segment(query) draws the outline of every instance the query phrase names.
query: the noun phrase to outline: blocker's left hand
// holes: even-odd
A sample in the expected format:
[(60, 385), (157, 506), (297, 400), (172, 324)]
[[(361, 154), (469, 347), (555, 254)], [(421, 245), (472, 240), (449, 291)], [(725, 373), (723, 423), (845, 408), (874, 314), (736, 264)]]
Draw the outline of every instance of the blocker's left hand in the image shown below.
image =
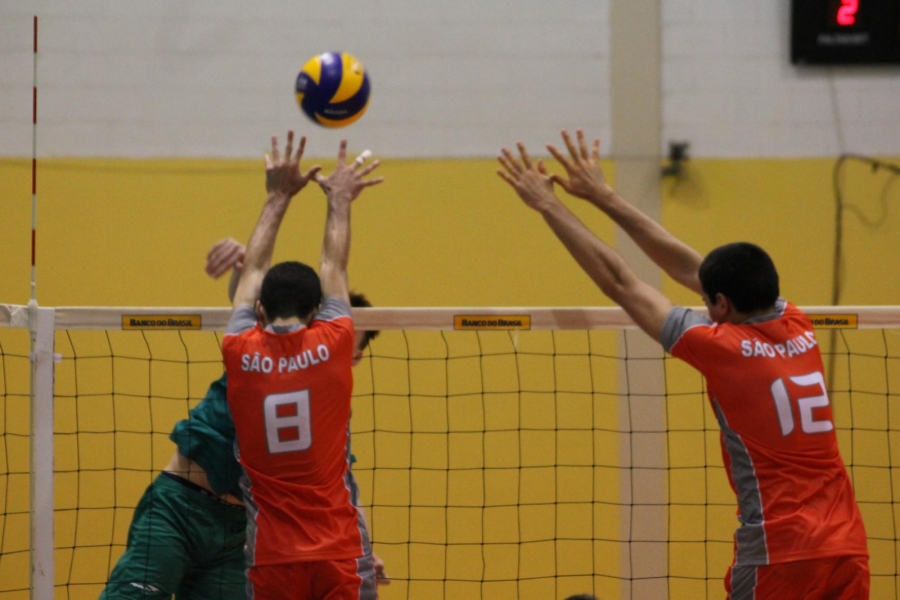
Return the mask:
[(300, 171), (299, 163), (304, 151), (306, 140), (305, 136), (301, 137), (296, 154), (293, 154), (294, 131), (289, 130), (283, 158), (279, 152), (277, 135), (271, 138), (272, 148), (271, 155), (265, 154), (266, 176), (266, 190), (271, 195), (276, 195), (288, 200), (301, 191), (310, 181), (315, 179), (321, 167), (317, 165), (304, 174)]

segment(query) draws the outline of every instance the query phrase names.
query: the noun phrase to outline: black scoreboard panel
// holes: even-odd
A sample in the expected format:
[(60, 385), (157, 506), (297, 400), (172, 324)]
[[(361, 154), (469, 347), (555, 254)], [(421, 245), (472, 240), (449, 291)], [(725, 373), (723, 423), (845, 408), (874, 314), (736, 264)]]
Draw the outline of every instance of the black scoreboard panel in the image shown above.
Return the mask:
[(900, 64), (900, 0), (792, 0), (791, 47), (791, 61), (796, 64)]

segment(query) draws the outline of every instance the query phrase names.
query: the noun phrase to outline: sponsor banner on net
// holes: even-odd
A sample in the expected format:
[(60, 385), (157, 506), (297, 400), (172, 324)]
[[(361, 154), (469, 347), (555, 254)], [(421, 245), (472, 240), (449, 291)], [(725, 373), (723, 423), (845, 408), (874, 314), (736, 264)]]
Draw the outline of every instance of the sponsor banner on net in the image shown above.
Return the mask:
[(858, 314), (846, 314), (834, 313), (832, 314), (824, 314), (808, 315), (814, 327), (820, 329), (858, 329)]
[(454, 330), (502, 330), (531, 329), (531, 315), (454, 315)]
[(195, 314), (189, 315), (122, 315), (122, 329), (129, 330), (143, 329), (162, 330), (201, 329), (201, 315)]

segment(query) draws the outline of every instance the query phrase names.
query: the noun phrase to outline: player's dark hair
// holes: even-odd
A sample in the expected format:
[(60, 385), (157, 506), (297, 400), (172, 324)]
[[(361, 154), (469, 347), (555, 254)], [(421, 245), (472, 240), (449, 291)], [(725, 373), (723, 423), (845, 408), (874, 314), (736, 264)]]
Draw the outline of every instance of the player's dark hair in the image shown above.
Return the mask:
[(304, 318), (320, 305), (322, 299), (321, 284), (318, 276), (314, 269), (302, 263), (294, 261), (278, 263), (268, 271), (262, 283), (259, 300), (265, 310), (268, 321), (280, 318), (286, 319), (295, 317)]
[(578, 594), (569, 596), (564, 600), (599, 600), (596, 596), (589, 594)]
[[(369, 308), (373, 306), (364, 294), (352, 291), (349, 293), (350, 301), (350, 305), (353, 307), (362, 307)], [(365, 331), (365, 339), (361, 349), (359, 350), (365, 350), (371, 340), (375, 339), (381, 331), (373, 330), (371, 331)]]
[(716, 248), (705, 257), (699, 268), (699, 279), (704, 292), (711, 302), (715, 302), (716, 295), (721, 293), (731, 301), (737, 311), (744, 313), (771, 308), (779, 296), (779, 277), (773, 261), (763, 249), (753, 244), (745, 242), (736, 242)]

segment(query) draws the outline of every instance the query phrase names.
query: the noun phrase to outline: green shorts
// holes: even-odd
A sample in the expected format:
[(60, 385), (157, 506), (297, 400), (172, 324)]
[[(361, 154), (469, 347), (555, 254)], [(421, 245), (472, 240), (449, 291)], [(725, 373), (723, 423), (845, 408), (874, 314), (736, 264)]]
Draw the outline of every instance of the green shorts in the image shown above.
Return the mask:
[(106, 587), (99, 600), (136, 599), (169, 599), (173, 594), (180, 600), (230, 600), (246, 598), (246, 580), (244, 550), (246, 531), (246, 514), (244, 508), (226, 504), (189, 483), (164, 474), (157, 477), (147, 489), (136, 507), (129, 532), (126, 550), (111, 573)]

